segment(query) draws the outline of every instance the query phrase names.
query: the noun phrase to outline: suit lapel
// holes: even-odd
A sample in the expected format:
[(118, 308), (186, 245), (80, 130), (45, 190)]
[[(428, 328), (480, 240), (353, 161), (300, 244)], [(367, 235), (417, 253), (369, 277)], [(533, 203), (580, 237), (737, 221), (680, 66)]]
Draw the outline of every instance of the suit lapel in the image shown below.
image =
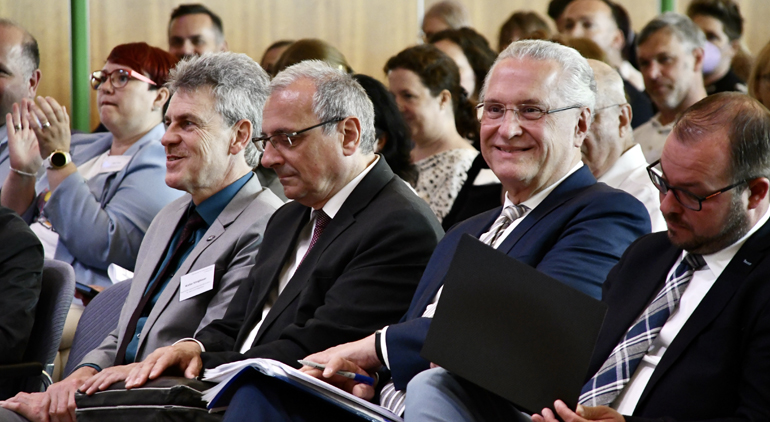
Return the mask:
[[(369, 204), (380, 191), (394, 176), (382, 156), (372, 169), (361, 181), (344, 202), (342, 206), (335, 216), (327, 226), (313, 248), (307, 255), (272, 307), (261, 326), (254, 343), (255, 345), (269, 327), (304, 288), (311, 279), (317, 267), (319, 261), (329, 247), (341, 235), (355, 222), (355, 215)], [(289, 249), (294, 252), (296, 245), (297, 232)], [(259, 293), (262, 305), (268, 291)], [(260, 314), (263, 308), (261, 305), (259, 310)]]
[[(145, 325), (148, 329), (152, 327), (162, 313), (172, 300), (177, 300), (181, 277), (189, 273), (203, 253), (223, 235), (228, 227), (245, 209), (253, 199), (253, 194), (262, 188), (254, 175), (236, 194), (211, 225), (204, 235), (189, 254), (163, 290), (156, 303), (151, 310)], [(178, 222), (188, 207), (183, 207), (176, 220)], [(173, 233), (174, 226), (167, 239), (166, 246), (167, 248)]]
[[(287, 235), (281, 237), (270, 254), (273, 255), (270, 260), (265, 262), (260, 270), (264, 270), (266, 274), (260, 274), (261, 280), (256, 280), (258, 292), (252, 298), (257, 297), (256, 301), (249, 300), (254, 306), (250, 306), (249, 313), (245, 319), (244, 327), (240, 330), (239, 341), (243, 341), (240, 337), (245, 337), (261, 318), (264, 306), (270, 292), (278, 284), (283, 267), (295, 252), (295, 247), (300, 233), (309, 220), (311, 209), (296, 202), (292, 202), (284, 205), (286, 214), (279, 220), (271, 221), (271, 224), (276, 224), (286, 229), (282, 231)], [(267, 269), (265, 264), (270, 265)], [(264, 253), (260, 249), (260, 254)]]
[(741, 247), (676, 336), (656, 367), (640, 399), (640, 403), (648, 396), (651, 390), (655, 385), (681, 356), (698, 335), (715, 319), (719, 316), (724, 308), (751, 273), (766, 255), (768, 247), (767, 239), (770, 234), (770, 224), (766, 223)]
[(509, 254), (518, 241), (543, 218), (571, 199), (585, 188), (595, 184), (595, 180), (588, 169), (588, 167), (584, 165), (563, 181), (529, 214), (518, 224), (498, 248), (502, 252)]

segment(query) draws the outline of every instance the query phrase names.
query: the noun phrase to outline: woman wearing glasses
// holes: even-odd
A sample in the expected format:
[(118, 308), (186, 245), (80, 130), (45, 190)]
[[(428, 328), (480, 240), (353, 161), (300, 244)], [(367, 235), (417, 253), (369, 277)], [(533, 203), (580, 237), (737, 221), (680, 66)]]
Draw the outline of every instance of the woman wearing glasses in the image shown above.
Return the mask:
[(439, 221), (448, 213), (467, 176), (467, 172), (478, 152), (471, 144), (478, 136), (478, 122), (474, 116), (474, 111), (467, 94), (461, 86), (458, 67), (453, 60), (432, 45), (421, 45), (406, 49), (388, 60), (384, 70), (388, 75), (389, 88), (395, 97), (399, 109), (410, 128), (415, 146), (410, 156), (420, 172), (415, 190), (427, 202)]
[(118, 45), (111, 52), (103, 68), (91, 75), (91, 83), (96, 91), (100, 119), (108, 129), (109, 133), (70, 135), (69, 117), (65, 108), (52, 98), (38, 97), (37, 103), (27, 100), (13, 106), (13, 112), (7, 115), (10, 161), (12, 169), (0, 193), (0, 202), (23, 216), (44, 243), (46, 257), (72, 263), (78, 282), (95, 286), (106, 286), (110, 284), (106, 269), (112, 263), (133, 270), (139, 246), (150, 222), (162, 207), (183, 193), (165, 186), (165, 152), (159, 141), (165, 131), (162, 121), (164, 107), (169, 97), (168, 89), (161, 87), (178, 59), (166, 52), (143, 43)]

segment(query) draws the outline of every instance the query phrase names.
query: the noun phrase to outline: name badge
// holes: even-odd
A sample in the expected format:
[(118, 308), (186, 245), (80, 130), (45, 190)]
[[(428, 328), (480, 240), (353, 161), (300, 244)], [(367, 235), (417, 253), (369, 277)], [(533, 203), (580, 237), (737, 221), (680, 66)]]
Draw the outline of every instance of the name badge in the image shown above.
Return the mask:
[(110, 156), (106, 157), (101, 166), (98, 173), (108, 173), (117, 172), (123, 169), (133, 157), (124, 155), (119, 156)]
[(204, 268), (182, 276), (180, 280), (180, 301), (183, 301), (213, 289), (214, 285), (215, 265), (211, 265)]
[(474, 186), (478, 186), (495, 184), (499, 184), (501, 183), (497, 177), (491, 169), (481, 169), (474, 180), (473, 183)]

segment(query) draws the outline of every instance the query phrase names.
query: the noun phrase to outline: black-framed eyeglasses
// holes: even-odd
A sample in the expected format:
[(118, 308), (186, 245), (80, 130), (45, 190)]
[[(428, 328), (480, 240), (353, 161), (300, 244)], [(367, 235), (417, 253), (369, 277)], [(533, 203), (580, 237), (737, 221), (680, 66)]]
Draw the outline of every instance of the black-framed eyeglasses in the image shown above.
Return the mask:
[(519, 120), (535, 121), (540, 119), (545, 115), (582, 107), (579, 105), (575, 105), (549, 110), (541, 106), (536, 105), (522, 104), (517, 107), (507, 108), (501, 103), (483, 102), (476, 105), (478, 120), (483, 123), (488, 122), (494, 122), (504, 117), (506, 111), (512, 111), (517, 116)]
[(652, 182), (662, 195), (666, 195), (671, 190), (678, 202), (684, 207), (694, 211), (700, 211), (702, 208), (702, 202), (715, 197), (745, 183), (750, 179), (743, 180), (711, 193), (703, 197), (694, 194), (686, 190), (669, 185), (668, 183), (659, 172), (653, 168), (659, 164), (661, 160), (658, 160), (647, 166), (647, 171)]
[(111, 72), (103, 70), (98, 70), (91, 73), (90, 82), (93, 89), (96, 90), (105, 82), (109, 79), (114, 89), (119, 89), (125, 87), (130, 79), (136, 79), (152, 85), (157, 86), (157, 84), (149, 78), (133, 70), (117, 69)]
[(266, 135), (254, 138), (252, 140), (260, 152), (264, 152), (266, 146), (266, 142), (270, 142), (273, 147), (278, 150), (291, 148), (293, 145), (291, 138), (316, 128), (332, 123), (336, 123), (346, 119), (342, 117), (338, 117), (317, 124), (301, 130), (289, 133), (280, 132), (268, 136)]

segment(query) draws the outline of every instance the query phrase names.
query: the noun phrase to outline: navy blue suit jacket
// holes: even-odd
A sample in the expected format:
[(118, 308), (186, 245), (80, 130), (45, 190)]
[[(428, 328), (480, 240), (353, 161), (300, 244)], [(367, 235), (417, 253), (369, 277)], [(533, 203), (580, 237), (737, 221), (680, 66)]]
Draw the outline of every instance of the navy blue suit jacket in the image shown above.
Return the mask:
[[(611, 268), (616, 264), (627, 247), (637, 238), (650, 232), (649, 216), (644, 206), (629, 194), (596, 182), (586, 165), (567, 178), (548, 195), (545, 200), (526, 216), (497, 249), (570, 286), (597, 298), (601, 295), (602, 284)], [(391, 374), (397, 389), (404, 389), (413, 376), (429, 367), (429, 362), (419, 356), (431, 319), (420, 317), (442, 285), (459, 240), (465, 232), (477, 237), (486, 232), (501, 212), (501, 206), (460, 223), (444, 237), (435, 250), (421, 279), (408, 311), (400, 323), (388, 327), (386, 334), (387, 351)]]

